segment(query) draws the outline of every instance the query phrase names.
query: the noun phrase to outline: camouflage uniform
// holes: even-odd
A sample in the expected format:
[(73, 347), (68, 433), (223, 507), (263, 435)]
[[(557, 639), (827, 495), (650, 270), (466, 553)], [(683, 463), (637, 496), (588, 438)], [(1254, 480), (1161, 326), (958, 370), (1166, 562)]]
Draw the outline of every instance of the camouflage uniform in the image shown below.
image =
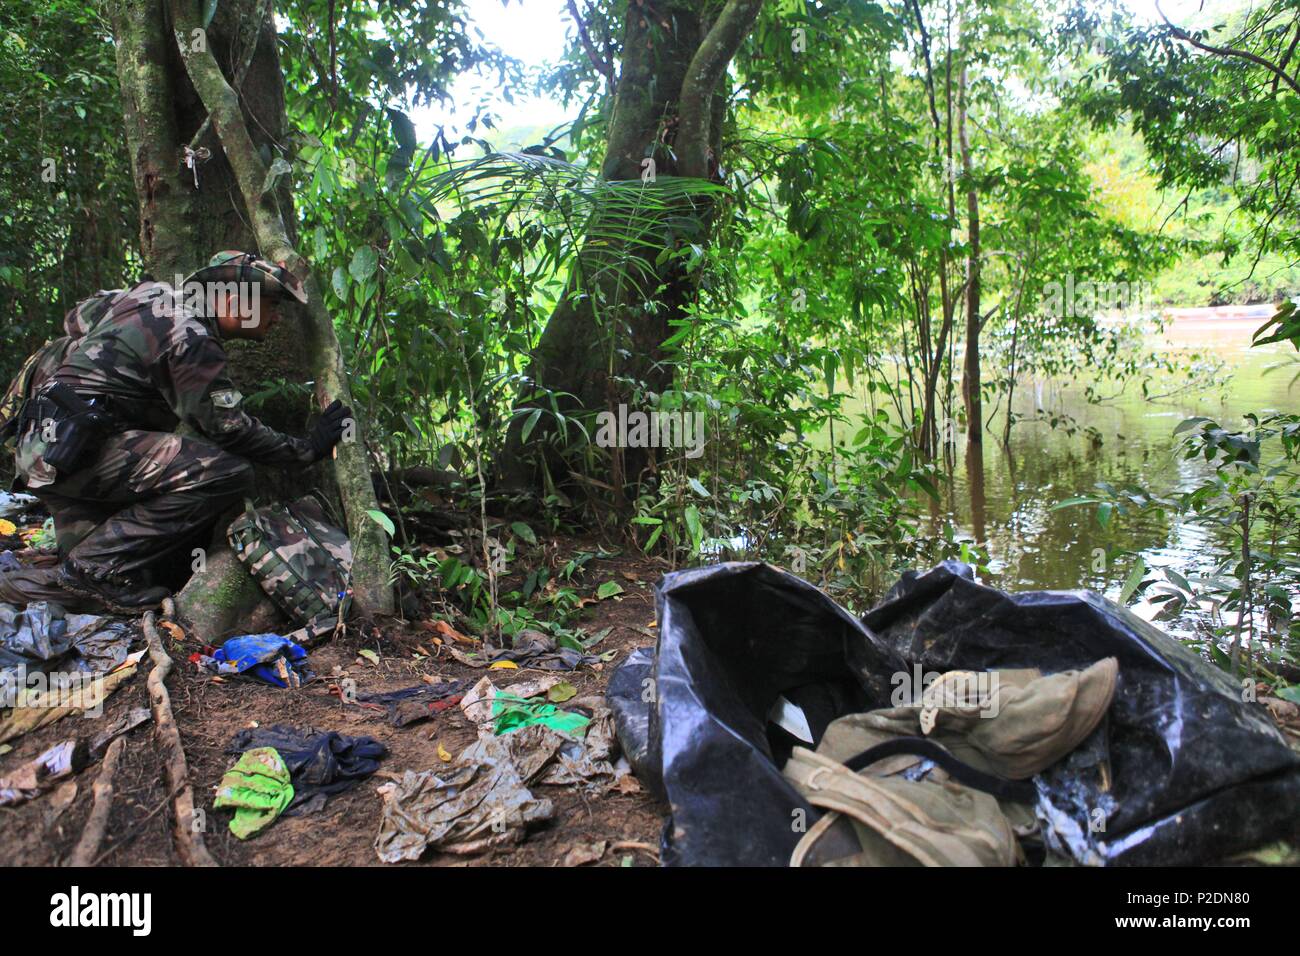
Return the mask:
[[(61, 558), (117, 576), (136, 573), (186, 547), (228, 507), (240, 502), (252, 490), (253, 464), (306, 465), (316, 458), (309, 440), (284, 435), (250, 417), (241, 407), (241, 396), (227, 374), (227, 359), (215, 321), (187, 309), (169, 284), (149, 281), (127, 290), (100, 294), (88, 304), (108, 296), (108, 308), (82, 306), (68, 316), (69, 333), (78, 333), (51, 379), (72, 387), (83, 399), (101, 398), (122, 430), (109, 436), (73, 474), (60, 475), (43, 460), (49, 446), (39, 422), (28, 423), (18, 436), (15, 465), (28, 490), (40, 497), (54, 516)], [(172, 432), (182, 423), (202, 438), (183, 437)]]

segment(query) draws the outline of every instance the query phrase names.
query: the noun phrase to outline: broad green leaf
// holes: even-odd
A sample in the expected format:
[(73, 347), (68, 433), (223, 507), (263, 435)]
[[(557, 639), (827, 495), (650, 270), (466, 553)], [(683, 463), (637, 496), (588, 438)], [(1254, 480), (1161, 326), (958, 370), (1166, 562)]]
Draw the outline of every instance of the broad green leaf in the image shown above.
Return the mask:
[(394, 523), (384, 512), (377, 510), (367, 510), (366, 513), (374, 522), (384, 529), (387, 534), (391, 537), (395, 535), (396, 529)]
[(348, 268), (349, 273), (357, 282), (362, 282), (368, 279), (374, 274), (377, 267), (378, 257), (374, 248), (367, 244), (359, 247), (355, 251)]

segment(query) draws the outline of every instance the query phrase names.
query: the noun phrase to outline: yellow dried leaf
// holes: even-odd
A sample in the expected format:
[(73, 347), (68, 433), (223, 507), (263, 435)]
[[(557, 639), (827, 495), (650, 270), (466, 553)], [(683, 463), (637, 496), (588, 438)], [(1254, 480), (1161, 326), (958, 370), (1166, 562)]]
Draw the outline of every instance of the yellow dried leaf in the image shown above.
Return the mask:
[(518, 669), (518, 666), (515, 662), (507, 660), (500, 661), (496, 661), (490, 665), (489, 669)]

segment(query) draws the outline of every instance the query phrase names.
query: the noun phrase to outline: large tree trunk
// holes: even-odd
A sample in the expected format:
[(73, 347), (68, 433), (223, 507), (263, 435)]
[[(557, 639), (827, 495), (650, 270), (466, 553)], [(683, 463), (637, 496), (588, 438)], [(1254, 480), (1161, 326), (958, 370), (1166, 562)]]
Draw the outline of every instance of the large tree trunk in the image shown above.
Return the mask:
[[(261, 193), (270, 161), (289, 157), (283, 87), (271, 0), (223, 0), (207, 29), (201, 25), (198, 2), (167, 3), (163, 0), (114, 0), (113, 13), (123, 110), (140, 207), (142, 256), (149, 272), (165, 282), (189, 273), (220, 249), (251, 249), (289, 266), (305, 283), (309, 296), (306, 329), (283, 322), (265, 343), (229, 342), (232, 378), (247, 391), (275, 378), (297, 383), (315, 381), (317, 400), (336, 397), (351, 403), (333, 326), (309, 267), (294, 249), (295, 216), (287, 176), (268, 193)], [(354, 587), (357, 606), (368, 612), (391, 613), (392, 593), (386, 582), (388, 543), (382, 529), (364, 514), (376, 506), (365, 445), (358, 433), (357, 441), (340, 444), (333, 468), (319, 466), (313, 480), (267, 472), (260, 487), (282, 498), (316, 488), (340, 494), (354, 551)], [(292, 433), (303, 433), (312, 403), (306, 398), (259, 406), (257, 414), (273, 427)], [(218, 609), (182, 600), (183, 609), (203, 613), (203, 630), (229, 630), (249, 595), (241, 593)], [(231, 580), (206, 581), (193, 597), (230, 591)], [(191, 149), (210, 157), (196, 160), (197, 174), (185, 164)], [(241, 569), (217, 560), (208, 566), (229, 567), (228, 577)]]
[[(653, 158), (655, 176), (711, 177), (719, 155), (725, 100), (720, 91), (727, 68), (756, 19), (763, 0), (729, 0), (724, 4), (704, 4), (682, 0), (648, 0), (628, 7), (622, 42), (622, 60), (601, 174), (607, 181), (634, 181), (643, 176), (645, 158)], [(655, 296), (652, 310), (611, 271), (597, 268), (626, 250), (584, 250), (568, 293), (552, 315), (531, 357), (529, 377), (538, 387), (574, 395), (561, 408), (612, 409), (629, 399), (628, 390), (615, 379), (638, 381), (650, 392), (662, 392), (672, 384), (671, 369), (662, 362), (672, 320), (680, 318), (694, 291), (692, 281), (674, 264), (653, 267), (654, 254), (638, 260), (638, 266), (651, 268), (653, 276), (642, 284)], [(518, 487), (534, 482), (537, 476), (525, 458), (521, 415), (512, 425), (497, 470), (504, 483)], [(610, 482), (620, 493), (625, 480), (634, 482), (646, 463), (645, 449), (615, 449)], [(707, 212), (695, 217), (700, 232), (695, 241), (703, 241), (710, 222)], [(582, 287), (582, 276), (603, 272), (603, 277)], [(535, 442), (548, 433), (543, 424), (531, 434)], [(525, 393), (522, 405), (535, 405)]]
[[(140, 213), (140, 250), (146, 272), (165, 282), (190, 274), (216, 252), (227, 249), (256, 250), (258, 245), (246, 212), (234, 201), (239, 195), (233, 171), (194, 88), (186, 76), (163, 0), (114, 0), (113, 9), (120, 89)], [(273, 157), (286, 155), (287, 131), (283, 80), (269, 5), (262, 0), (225, 0), (202, 37), (186, 36), (186, 43), (205, 43), (227, 71), (242, 73), (241, 102), (258, 149)], [(244, 394), (253, 394), (269, 381), (304, 382), (311, 373), (302, 334), (289, 323), (280, 323), (265, 343), (226, 342), (232, 376)], [(256, 410), (260, 419), (280, 430), (298, 435), (305, 427), (311, 410), (309, 401), (285, 397), (271, 400)], [(265, 468), (259, 475), (259, 486), (281, 496), (302, 485), (301, 478)], [(293, 200), (285, 177), (277, 186), (277, 200), (292, 223)], [(185, 151), (191, 148), (209, 153), (193, 171), (185, 166)]]

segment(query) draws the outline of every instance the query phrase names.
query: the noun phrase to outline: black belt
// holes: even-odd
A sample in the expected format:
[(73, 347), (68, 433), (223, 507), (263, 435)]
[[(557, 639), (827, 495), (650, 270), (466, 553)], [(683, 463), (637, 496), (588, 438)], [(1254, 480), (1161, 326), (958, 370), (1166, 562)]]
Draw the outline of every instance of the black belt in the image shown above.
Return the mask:
[[(66, 405), (61, 405), (53, 399), (39, 391), (24, 402), (17, 419), (20, 428), (30, 421), (41, 421), (51, 418), (59, 420), (73, 413)], [(75, 392), (71, 392), (71, 397), (79, 404), (83, 404), (86, 410), (90, 410), (94, 402), (93, 409), (101, 415), (114, 417), (106, 399), (100, 396), (85, 397)]]
[(902, 754), (924, 757), (945, 770), (954, 780), (997, 797), (1019, 803), (1032, 804), (1036, 802), (1037, 792), (1031, 781), (1015, 781), (982, 771), (961, 761), (932, 739), (910, 735), (887, 741), (870, 748), (845, 762), (846, 767), (856, 773), (881, 759)]

